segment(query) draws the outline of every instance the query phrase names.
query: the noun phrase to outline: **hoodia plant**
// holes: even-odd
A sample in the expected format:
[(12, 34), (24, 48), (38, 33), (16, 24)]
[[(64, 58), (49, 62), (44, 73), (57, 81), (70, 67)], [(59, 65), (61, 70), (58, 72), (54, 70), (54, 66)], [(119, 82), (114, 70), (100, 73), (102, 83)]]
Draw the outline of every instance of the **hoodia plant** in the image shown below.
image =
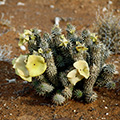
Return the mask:
[(109, 88), (113, 88), (113, 83), (115, 87), (115, 85), (112, 79), (114, 72), (114, 65), (110, 64), (105, 64), (105, 61), (109, 55), (109, 52), (103, 43), (100, 42), (95, 33), (92, 33), (88, 30), (83, 30), (80, 36), (76, 35), (76, 29), (72, 24), (67, 24), (66, 34), (62, 34), (62, 30), (57, 24), (51, 29), (51, 33), (45, 33), (42, 37), (37, 29), (25, 30), (23, 34), (20, 35), (20, 40), (18, 45), (20, 46), (26, 44), (28, 44), (29, 53), (25, 55), (21, 55), (13, 60), (13, 68), (15, 68), (16, 74), (20, 76), (24, 80), (31, 82), (34, 88), (39, 95), (47, 97), (52, 98), (53, 103), (59, 105), (63, 104), (67, 100), (72, 98), (83, 99), (88, 103), (95, 101), (97, 99), (97, 95), (93, 88), (96, 84), (99, 87), (108, 86)]

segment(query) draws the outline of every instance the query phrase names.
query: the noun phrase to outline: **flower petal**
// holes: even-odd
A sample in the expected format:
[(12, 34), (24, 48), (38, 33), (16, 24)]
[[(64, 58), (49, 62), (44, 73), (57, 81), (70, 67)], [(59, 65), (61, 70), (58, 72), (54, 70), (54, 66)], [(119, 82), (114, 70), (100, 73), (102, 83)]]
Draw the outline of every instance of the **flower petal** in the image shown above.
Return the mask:
[(26, 65), (27, 70), (28, 68), (29, 74), (32, 78), (33, 77), (38, 76), (44, 73), (47, 67), (47, 66), (43, 57), (41, 56), (33, 55), (29, 55), (27, 64)]
[(84, 60), (80, 60), (76, 62), (72, 65), (78, 70), (78, 71), (80, 75), (84, 76), (87, 80), (89, 76), (89, 67), (86, 61)]
[(79, 73), (77, 69), (75, 69), (71, 71), (67, 74), (68, 80), (69, 80), (71, 84), (76, 85), (76, 83), (83, 79), (84, 77), (81, 75)]
[(72, 85), (76, 85), (77, 82), (81, 81), (84, 77), (82, 75), (78, 74), (78, 76), (73, 78), (68, 78), (68, 79)]
[(17, 70), (15, 70), (16, 74), (20, 76), (23, 80), (30, 82), (32, 82), (32, 77), (28, 76), (28, 77), (23, 76), (20, 74), (19, 73)]
[(13, 69), (14, 67), (16, 71), (17, 70), (19, 76), (23, 76), (28, 77), (29, 75), (29, 73), (26, 67), (25, 66), (25, 60), (27, 59), (27, 55), (20, 55), (17, 59), (13, 60)]
[(75, 78), (76, 74), (77, 74), (77, 70), (75, 69), (71, 71), (67, 74), (68, 79), (69, 78)]
[(78, 70), (79, 73), (87, 79), (88, 79), (89, 75), (89, 70), (86, 66), (84, 69), (80, 71)]

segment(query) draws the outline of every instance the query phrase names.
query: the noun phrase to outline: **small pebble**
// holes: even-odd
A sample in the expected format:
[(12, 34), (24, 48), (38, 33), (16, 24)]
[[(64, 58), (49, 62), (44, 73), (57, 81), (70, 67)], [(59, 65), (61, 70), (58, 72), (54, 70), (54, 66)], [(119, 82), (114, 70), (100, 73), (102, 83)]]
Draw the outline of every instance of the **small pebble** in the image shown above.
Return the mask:
[(16, 83), (16, 79), (15, 78), (13, 79), (8, 80), (10, 79), (6, 79), (6, 81), (8, 81), (10, 83)]
[(84, 8), (84, 5), (81, 5), (80, 8)]
[(16, 107), (18, 107), (16, 103), (15, 106)]
[(112, 1), (108, 1), (108, 4), (112, 4), (113, 2)]
[(105, 6), (102, 11), (105, 12), (107, 11), (107, 8)]
[(118, 106), (118, 103), (116, 103), (115, 106)]
[(107, 119), (105, 118), (100, 118), (103, 119)]
[(23, 81), (23, 84), (27, 84), (29, 82), (27, 81)]
[(12, 113), (10, 113), (10, 116), (12, 116)]
[(109, 113), (104, 114), (107, 115), (109, 115)]
[(26, 49), (27, 48), (23, 45), (19, 47), (21, 48), (21, 50), (25, 51)]
[(6, 106), (6, 103), (3, 105)]
[(105, 100), (102, 101), (105, 102)]
[(2, 0), (4, 1), (0, 1), (0, 5), (5, 5), (6, 0)]
[(118, 14), (120, 11), (118, 8), (117, 10)]
[(77, 110), (73, 110), (74, 114), (76, 111)]
[(24, 6), (25, 4), (21, 2), (19, 2), (18, 1), (17, 6)]
[(50, 5), (50, 8), (54, 8), (54, 5)]
[(107, 105), (106, 107), (105, 105), (105, 109), (108, 109)]
[(59, 23), (61, 19), (60, 17), (55, 17), (55, 24), (58, 25), (59, 25)]
[(74, 13), (77, 13), (77, 10), (74, 10)]

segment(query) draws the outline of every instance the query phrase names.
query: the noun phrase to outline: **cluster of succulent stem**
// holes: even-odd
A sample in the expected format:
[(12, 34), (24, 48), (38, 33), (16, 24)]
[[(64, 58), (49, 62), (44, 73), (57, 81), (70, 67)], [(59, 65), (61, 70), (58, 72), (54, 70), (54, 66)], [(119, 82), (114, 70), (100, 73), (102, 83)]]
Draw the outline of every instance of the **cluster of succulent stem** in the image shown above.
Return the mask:
[[(32, 83), (37, 93), (41, 96), (50, 97), (48, 98), (52, 97), (52, 102), (58, 105), (64, 104), (63, 103), (67, 100), (68, 100), (72, 98), (83, 99), (88, 103), (95, 101), (97, 97), (97, 95), (93, 88), (96, 85), (101, 87), (106, 86), (110, 87), (108, 88), (113, 88), (114, 84), (112, 81), (111, 83), (114, 72), (114, 66), (111, 64), (106, 66), (105, 61), (109, 55), (109, 50), (106, 49), (104, 44), (100, 42), (96, 35), (88, 30), (83, 30), (80, 36), (79, 37), (76, 33), (76, 29), (73, 25), (69, 24), (67, 24), (67, 26), (66, 30), (67, 34), (62, 34), (62, 30), (59, 26), (55, 25), (52, 29), (50, 34), (46, 32), (42, 37), (40, 34), (37, 29), (28, 30), (27, 33), (25, 30), (25, 35), (21, 35), (19, 45), (21, 45), (27, 42), (29, 51), (28, 56), (34, 55), (35, 56), (40, 56), (45, 59), (44, 67), (46, 62), (46, 66), (43, 74), (35, 75), (37, 76), (32, 76)], [(39, 60), (38, 59), (36, 65), (39, 63), (39, 67), (44, 62), (38, 62)], [(29, 72), (33, 72), (34, 67), (33, 70), (28, 70)], [(35, 68), (39, 70), (37, 67)]]
[(108, 11), (110, 12), (107, 12), (102, 15), (100, 15), (100, 12), (97, 16), (97, 18), (95, 26), (95, 30), (98, 34), (99, 40), (103, 43), (104, 43), (107, 48), (112, 52), (110, 53), (116, 54), (120, 53), (120, 17), (113, 14), (113, 10), (112, 12)]

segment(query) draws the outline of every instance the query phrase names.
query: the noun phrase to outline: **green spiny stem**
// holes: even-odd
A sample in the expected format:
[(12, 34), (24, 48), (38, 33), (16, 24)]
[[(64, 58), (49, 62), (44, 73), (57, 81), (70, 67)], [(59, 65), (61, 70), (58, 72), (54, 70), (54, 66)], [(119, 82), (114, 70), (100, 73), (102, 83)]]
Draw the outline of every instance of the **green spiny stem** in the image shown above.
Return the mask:
[(52, 102), (58, 105), (62, 105), (65, 101), (66, 100), (65, 97), (60, 94), (58, 94), (58, 93), (54, 95), (52, 100), (54, 101)]
[[(100, 46), (93, 44), (94, 45), (90, 46), (91, 60), (90, 64), (91, 62), (90, 70), (90, 76), (87, 80), (86, 78), (84, 84), (84, 89), (85, 99), (88, 101), (86, 102), (90, 102), (96, 100), (95, 96), (96, 98), (97, 96), (95, 94), (94, 90), (93, 92), (93, 87), (100, 72), (100, 66), (101, 58), (100, 60), (101, 55), (100, 50)], [(87, 98), (89, 95), (90, 98)], [(90, 97), (91, 95), (93, 98)]]
[(65, 87), (63, 91), (62, 89), (62, 92), (63, 96), (67, 99), (71, 99), (72, 95), (72, 91), (69, 87)]
[(101, 72), (97, 79), (96, 84), (98, 86), (102, 87), (106, 85), (107, 83), (113, 79), (115, 69), (113, 64), (109, 64), (103, 67)]
[(81, 90), (77, 89), (74, 91), (74, 94), (75, 98), (80, 99), (82, 97), (83, 93)]
[(47, 78), (56, 86), (58, 86), (59, 83), (57, 75), (57, 69), (55, 65), (53, 57), (49, 58), (51, 59), (46, 59), (47, 66), (46, 75), (47, 73)]
[(113, 81), (109, 81), (108, 83), (107, 81), (106, 87), (109, 89), (115, 89), (116, 87), (116, 83)]
[(40, 83), (38, 87), (37, 86), (36, 90), (38, 94), (43, 96), (53, 91), (54, 87), (48, 83), (41, 82), (43, 83)]

